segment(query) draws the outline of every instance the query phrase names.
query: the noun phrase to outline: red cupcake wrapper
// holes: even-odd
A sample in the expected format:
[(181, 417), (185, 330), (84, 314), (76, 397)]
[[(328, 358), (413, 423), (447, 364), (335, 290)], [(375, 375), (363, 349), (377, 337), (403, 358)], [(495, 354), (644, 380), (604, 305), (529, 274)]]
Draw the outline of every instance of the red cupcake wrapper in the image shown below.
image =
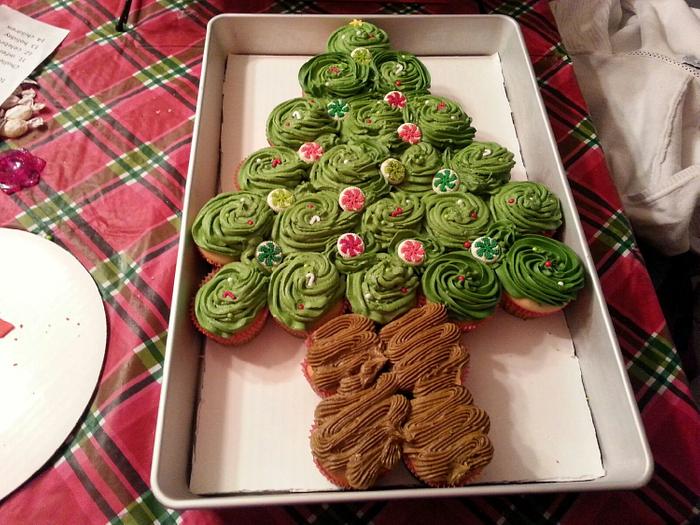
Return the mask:
[[(316, 457), (312, 454), (314, 463), (317, 468), (322, 475), (331, 483), (341, 488), (346, 489), (350, 489), (352, 488), (346, 479), (337, 477), (332, 474), (322, 466)], [(313, 423), (310, 430), (309, 435), (309, 439), (317, 427), (316, 423)]]
[(427, 481), (422, 478), (416, 473), (411, 460), (404, 452), (402, 455), (403, 462), (406, 467), (413, 476), (415, 478), (422, 483), (435, 488), (441, 488), (460, 487), (468, 485), (474, 482), (481, 474), (483, 469), (478, 469), (467, 474), (456, 483), (452, 484), (444, 483), (441, 484)]
[(528, 310), (515, 303), (511, 297), (507, 294), (503, 292), (501, 300), (501, 307), (507, 312), (512, 315), (525, 320), (548, 316), (560, 310), (556, 310), (551, 312), (536, 312)]

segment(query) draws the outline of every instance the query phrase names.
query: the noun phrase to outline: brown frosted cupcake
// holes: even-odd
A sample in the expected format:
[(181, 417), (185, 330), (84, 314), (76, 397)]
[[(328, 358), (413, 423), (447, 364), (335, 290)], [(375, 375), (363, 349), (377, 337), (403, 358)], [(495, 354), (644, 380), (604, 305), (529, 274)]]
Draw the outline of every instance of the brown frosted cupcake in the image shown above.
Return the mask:
[(307, 339), (307, 354), (302, 367), (305, 376), (314, 390), (323, 398), (336, 393), (342, 379), (357, 374), (363, 387), (374, 381), (387, 360), (382, 352), (382, 344), (374, 329), (374, 323), (368, 318), (354, 314), (345, 314), (329, 321)]
[(392, 374), (382, 374), (374, 385), (362, 389), (360, 378), (355, 376), (344, 379), (337, 393), (321, 401), (316, 409), (310, 440), (312, 456), (320, 472), (332, 483), (343, 488), (366, 489), (374, 485), (379, 477), (393, 468), (401, 458), (402, 440), (402, 426), (409, 414), (409, 401), (398, 393), (398, 379)]

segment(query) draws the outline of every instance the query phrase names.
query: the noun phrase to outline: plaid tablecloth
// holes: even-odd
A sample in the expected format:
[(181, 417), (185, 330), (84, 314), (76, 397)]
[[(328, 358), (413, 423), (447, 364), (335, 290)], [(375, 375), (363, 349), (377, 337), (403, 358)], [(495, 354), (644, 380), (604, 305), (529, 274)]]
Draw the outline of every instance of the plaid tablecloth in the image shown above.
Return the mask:
[[(0, 194), (0, 225), (45, 234), (77, 256), (98, 283), (105, 303), (110, 330), (105, 366), (94, 402), (68, 442), (40, 472), (0, 504), (0, 524), (182, 523), (465, 523), (688, 523), (698, 518), (700, 494), (700, 421), (647, 273), (607, 170), (594, 128), (574, 78), (572, 66), (545, 0), (507, 1), (395, 3), (287, 1), (135, 0), (128, 32), (116, 33), (114, 21), (123, 6), (120, 0), (12, 0), (8, 5), (33, 17), (71, 30), (56, 54), (39, 69), (40, 100), (47, 103), (48, 127), (1, 147), (25, 147), (49, 162), (39, 185), (11, 196)], [(463, 13), (496, 12), (515, 17), (522, 27), (616, 330), (655, 459), (655, 473), (648, 486), (637, 491), (364, 503), (179, 513), (162, 507), (149, 489), (149, 473), (184, 188), (206, 26), (210, 17), (223, 12)]]

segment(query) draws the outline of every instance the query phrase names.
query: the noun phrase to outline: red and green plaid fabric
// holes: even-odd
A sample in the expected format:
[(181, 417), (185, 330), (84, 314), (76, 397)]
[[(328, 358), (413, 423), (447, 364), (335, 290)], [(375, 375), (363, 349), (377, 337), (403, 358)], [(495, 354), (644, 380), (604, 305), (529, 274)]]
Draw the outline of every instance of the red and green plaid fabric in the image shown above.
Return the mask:
[[(39, 185), (11, 196), (0, 194), (0, 225), (47, 235), (77, 256), (98, 283), (105, 303), (110, 328), (106, 360), (96, 397), (75, 432), (45, 468), (0, 504), (0, 524), (252, 523), (560, 523), (689, 523), (698, 519), (700, 495), (700, 421), (651, 284), (608, 172), (595, 130), (577, 86), (571, 64), (545, 0), (401, 3), (285, 1), (163, 0), (135, 1), (128, 32), (118, 33), (113, 25), (123, 6), (121, 0), (13, 0), (8, 5), (45, 22), (71, 30), (58, 52), (39, 69), (40, 100), (47, 103), (48, 128), (1, 147), (25, 147), (49, 162)], [(223, 12), (496, 13), (514, 16), (522, 27), (616, 330), (655, 459), (655, 474), (647, 487), (636, 491), (432, 500), (390, 501), (353, 504), (178, 512), (163, 508), (149, 489), (149, 473), (183, 197), (206, 26), (210, 17)]]

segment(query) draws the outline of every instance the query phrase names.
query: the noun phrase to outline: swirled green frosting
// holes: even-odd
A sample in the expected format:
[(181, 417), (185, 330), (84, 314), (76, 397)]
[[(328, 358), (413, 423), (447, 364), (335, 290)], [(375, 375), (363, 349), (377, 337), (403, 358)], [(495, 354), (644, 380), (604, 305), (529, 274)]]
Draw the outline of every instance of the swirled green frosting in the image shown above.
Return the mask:
[(416, 295), (419, 279), (413, 267), (401, 263), (398, 259), (385, 254), (380, 254), (376, 263), (367, 269), (349, 275), (346, 295), (354, 313), (364, 315), (379, 323), (385, 324), (414, 307), (416, 303)]
[(528, 298), (542, 305), (559, 306), (564, 305), (574, 299), (585, 284), (583, 268), (580, 259), (571, 249), (561, 242), (539, 235), (526, 235), (515, 241), (499, 267), (495, 270), (505, 292), (515, 298)]
[(239, 262), (233, 262), (222, 267), (211, 279), (201, 286), (195, 297), (194, 306), (195, 317), (200, 326), (210, 333), (226, 338), (248, 327), (266, 304), (269, 277), (252, 265)]
[(392, 151), (397, 151), (403, 149), (407, 143), (402, 141), (397, 132), (398, 127), (403, 123), (402, 111), (387, 104), (380, 98), (366, 96), (353, 99), (349, 103), (350, 111), (342, 122), (341, 133), (341, 138), (348, 142), (363, 140), (376, 141)]
[(414, 122), (420, 127), (424, 140), (429, 142), (438, 149), (453, 148), (462, 148), (471, 143), (476, 130), (471, 126), (471, 119), (461, 108), (457, 103), (447, 98), (430, 95), (424, 95), (409, 99), (405, 116), (406, 122)]
[(269, 312), (277, 319), (293, 330), (306, 330), (307, 326), (317, 320), (343, 297), (345, 290), (345, 280), (330, 261), (327, 256), (321, 253), (293, 253), (285, 258), (281, 265), (272, 273), (268, 295)]
[(194, 241), (199, 247), (212, 252), (229, 256), (237, 259), (247, 249), (255, 246), (270, 234), (274, 218), (274, 213), (266, 203), (265, 195), (254, 192), (241, 191), (237, 192), (222, 193), (209, 200), (198, 213), (195, 219), (191, 230)]
[(310, 181), (317, 190), (332, 190), (338, 192), (348, 186), (355, 186), (361, 188), (365, 193), (369, 200), (374, 197), (379, 197), (389, 192), (389, 185), (382, 176), (379, 170), (380, 163), (389, 156), (388, 150), (380, 144), (367, 141), (360, 141), (349, 144), (341, 144), (328, 150), (312, 168), (310, 174)]
[(471, 320), (480, 320), (490, 316), (496, 308), (499, 302), (501, 293), (499, 281), (493, 269), (470, 256), (467, 252), (453, 252), (442, 255), (428, 264), (423, 274), (421, 281), (423, 293), (429, 301), (442, 304), (446, 307), (450, 318), (458, 321)]
[(443, 161), (439, 152), (429, 142), (421, 142), (411, 146), (405, 150), (400, 159), (406, 170), (406, 178), (400, 186), (401, 191), (412, 193), (419, 193), (423, 194), (432, 192), (432, 181), (434, 176), (443, 166)]
[(329, 239), (335, 239), (343, 233), (354, 231), (360, 220), (360, 214), (352, 212), (343, 211), (338, 204), (338, 193), (330, 191), (321, 191), (302, 196), (289, 208), (275, 217), (272, 233), (272, 238), (282, 249), (285, 254), (301, 251), (323, 252)]
[(535, 182), (521, 181), (523, 182), (511, 182), (503, 186), (497, 193), (492, 196), (489, 206), (495, 220), (512, 222), (520, 233), (541, 233), (547, 231), (555, 231), (562, 223), (562, 214), (560, 201), (546, 186)]
[(370, 84), (371, 68), (352, 59), (348, 54), (340, 53), (325, 53), (313, 57), (303, 64), (299, 72), (298, 79), (304, 93), (316, 97), (337, 98), (346, 99), (365, 91)]
[(489, 142), (472, 142), (471, 144), (451, 155), (447, 164), (452, 169), (457, 172), (464, 190), (481, 195), (495, 193), (501, 187), (510, 180), (510, 172), (515, 163), (513, 159), (513, 154), (505, 148), (495, 143)]
[(282, 147), (269, 147), (261, 149), (253, 153), (242, 163), (238, 175), (240, 189), (252, 191), (261, 191), (266, 193), (275, 188), (285, 188), (293, 190), (308, 176), (309, 166), (299, 158), (297, 152), (289, 148), (281, 146)]
[(488, 231), (491, 221), (489, 210), (485, 202), (479, 197), (473, 194), (461, 192), (450, 192), (452, 193), (432, 194), (424, 198), (426, 209), (426, 228), (428, 233), (435, 237), (437, 241), (446, 247), (455, 248), (463, 248), (465, 241), (472, 240), (483, 235)]
[(427, 93), (430, 88), (431, 80), (430, 73), (424, 64), (413, 54), (407, 52), (390, 50), (378, 52), (374, 56), (374, 65), (375, 69), (374, 80), (374, 90), (382, 96), (390, 91), (394, 91)]
[(425, 258), (423, 264), (418, 266), (414, 266), (414, 270), (419, 274), (423, 272), (428, 264), (435, 259), (445, 253), (445, 247), (430, 235), (424, 232), (418, 233), (408, 231), (395, 234), (387, 250), (393, 257), (398, 257), (397, 252), (398, 246), (403, 240), (410, 239), (421, 241), (425, 252)]
[(372, 51), (385, 49), (389, 49), (390, 45), (389, 38), (386, 32), (373, 24), (364, 21), (356, 25), (348, 24), (337, 29), (330, 36), (327, 42), (327, 51), (330, 53), (337, 52), (350, 54), (355, 48), (362, 47), (368, 48)]
[(363, 253), (351, 258), (344, 258), (338, 253), (337, 246), (337, 237), (329, 239), (324, 252), (339, 271), (344, 274), (351, 274), (365, 269), (372, 265), (376, 262), (377, 255), (379, 248), (376, 242), (373, 234), (368, 232), (361, 235), (364, 243), (365, 251)]
[[(493, 215), (491, 216), (492, 221), (486, 235), (498, 243), (502, 251), (502, 254), (505, 255), (517, 238), (521, 236), (514, 224), (508, 221), (494, 221)], [(491, 266), (495, 267), (501, 264), (502, 259), (500, 259), (491, 263)]]
[(380, 248), (385, 249), (389, 246), (396, 233), (406, 231), (418, 233), (422, 230), (423, 219), (425, 214), (425, 209), (420, 196), (401, 192), (394, 192), (370, 205), (362, 215), (361, 233), (371, 232)]
[(301, 97), (288, 100), (275, 107), (268, 117), (266, 125), (266, 136), (271, 145), (284, 146), (297, 150), (303, 143), (315, 141), (320, 135), (335, 134), (340, 130), (340, 123), (332, 119), (329, 115), (326, 108), (327, 100), (305, 97)]

